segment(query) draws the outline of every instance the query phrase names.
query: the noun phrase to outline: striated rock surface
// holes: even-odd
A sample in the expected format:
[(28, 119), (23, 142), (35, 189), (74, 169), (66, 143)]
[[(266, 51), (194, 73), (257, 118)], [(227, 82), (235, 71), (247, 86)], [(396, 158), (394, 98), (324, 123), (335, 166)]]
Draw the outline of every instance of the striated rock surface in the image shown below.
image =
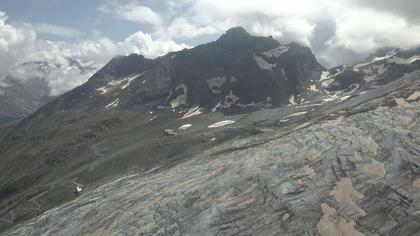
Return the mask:
[[(41, 215), (6, 232), (7, 235), (240, 235), (417, 235), (420, 231), (420, 191), (419, 187), (420, 137), (419, 123), (420, 101), (411, 101), (406, 108), (395, 103), (394, 96), (405, 99), (420, 89), (419, 73), (413, 73), (382, 88), (372, 90), (368, 93), (356, 93), (344, 101), (330, 102), (314, 109), (308, 109), (306, 114), (291, 116), (289, 123), (276, 123), (283, 115), (278, 114), (302, 112), (298, 107), (291, 107), (263, 110), (245, 115), (236, 115), (229, 117), (237, 123), (229, 124), (231, 129), (242, 130), (252, 128), (261, 131), (247, 137), (233, 137), (217, 144), (217, 132), (214, 143), (192, 157), (173, 166), (159, 166), (148, 171), (132, 171), (81, 194), (74, 200), (49, 210)], [(201, 132), (205, 132), (210, 117), (199, 116), (187, 122)], [(31, 200), (34, 206), (48, 202), (42, 195)], [(2, 216), (3, 221), (12, 219), (12, 212)], [(180, 132), (179, 136), (193, 134)]]

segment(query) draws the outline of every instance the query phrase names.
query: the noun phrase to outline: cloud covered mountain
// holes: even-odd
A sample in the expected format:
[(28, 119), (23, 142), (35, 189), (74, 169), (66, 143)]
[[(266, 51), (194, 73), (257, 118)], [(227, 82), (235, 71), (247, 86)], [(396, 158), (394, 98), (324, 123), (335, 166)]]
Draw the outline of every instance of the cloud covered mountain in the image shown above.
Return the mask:
[(61, 58), (60, 60), (50, 61), (36, 61), (23, 63), (13, 68), (10, 73), (1, 80), (0, 89), (0, 123), (4, 123), (21, 119), (34, 112), (43, 105), (50, 101), (55, 97), (67, 91), (66, 89), (75, 87), (83, 83), (96, 72), (96, 68), (82, 66), (77, 61), (70, 58)]

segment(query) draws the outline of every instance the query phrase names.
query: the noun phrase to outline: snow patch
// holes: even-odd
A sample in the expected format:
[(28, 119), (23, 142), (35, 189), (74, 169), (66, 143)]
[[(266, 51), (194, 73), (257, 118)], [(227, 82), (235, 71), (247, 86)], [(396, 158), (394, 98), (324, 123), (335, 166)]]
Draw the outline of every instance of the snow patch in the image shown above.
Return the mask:
[(394, 99), (398, 106), (404, 107), (408, 107), (411, 105), (403, 98), (398, 98), (394, 97)]
[(330, 77), (330, 72), (328, 71), (324, 71), (321, 73), (320, 80), (320, 81), (329, 80), (331, 76)]
[(126, 82), (121, 86), (121, 90), (122, 88), (123, 90), (127, 88), (129, 85), (130, 87), (131, 82), (136, 79), (140, 77), (140, 76), (144, 74), (145, 73), (140, 73), (142, 74), (126, 78), (124, 82)]
[(287, 52), (288, 52), (289, 48), (289, 46), (279, 46), (279, 47), (272, 49), (268, 51), (266, 51), (262, 53), (261, 54), (267, 57), (272, 57), (276, 58)]
[(259, 65), (260, 69), (265, 70), (273, 71), (272, 70), (278, 65), (276, 64), (271, 64), (266, 61), (261, 57), (259, 56), (255, 56), (254, 54), (254, 58), (258, 65)]
[(389, 63), (402, 64), (410, 64), (415, 62), (419, 60), (420, 60), (420, 55), (416, 55), (409, 58), (406, 58), (396, 57), (389, 59), (388, 60)]
[(289, 118), (303, 115), (307, 113), (307, 111), (302, 111), (304, 112), (299, 112), (291, 114), (283, 118), (282, 120), (288, 119)]
[(320, 80), (322, 83), (322, 87), (327, 87), (332, 81), (333, 83), (333, 78), (341, 73), (342, 73), (341, 69), (339, 72), (333, 75), (328, 71), (324, 71), (321, 73)]
[(217, 94), (221, 93), (221, 92), (220, 88), (224, 85), (226, 81), (226, 77), (214, 77), (206, 80), (208, 84), (210, 89), (213, 93), (213, 94)]
[(336, 100), (336, 98), (334, 97), (329, 97), (322, 100), (325, 102), (330, 102)]
[(215, 107), (213, 107), (211, 111), (214, 112), (215, 112), (220, 108), (222, 107), (222, 103), (220, 102), (218, 103), (217, 103)]
[(395, 56), (397, 52), (395, 49), (394, 51), (388, 52), (385, 56), (381, 57), (377, 57), (373, 58), (370, 62), (358, 64), (355, 66), (354, 67), (355, 70), (357, 70), (362, 67), (364, 67), (377, 62), (386, 60), (391, 58)]
[(109, 92), (111, 89), (106, 87), (99, 87), (101, 88), (98, 88), (95, 90), (101, 94), (104, 94)]
[(407, 98), (407, 101), (414, 101), (420, 98), (420, 91), (416, 91)]
[(329, 102), (339, 100), (337, 101), (342, 102), (346, 100), (351, 97), (350, 95), (340, 96), (337, 94), (333, 94), (323, 99), (321, 99), (325, 102)]
[(188, 112), (184, 114), (181, 119), (183, 119), (198, 115), (203, 113), (201, 108), (197, 106), (192, 108), (191, 108), (187, 111)]
[(347, 96), (343, 96), (339, 98), (340, 103), (341, 102), (346, 100), (352, 96), (349, 95), (345, 95)]
[(282, 67), (281, 69), (281, 72), (283, 76), (285, 79), (285, 80), (289, 80), (288, 79), (286, 75), (285, 71)]
[(320, 103), (317, 104), (310, 104), (306, 105), (296, 106), (296, 108), (299, 108), (297, 109), (301, 108), (305, 108), (319, 106), (324, 105)]
[(106, 108), (104, 109), (109, 109), (117, 107), (119, 103), (119, 98), (118, 98), (104, 107)]
[(295, 96), (293, 94), (290, 98), (289, 96), (289, 100), (288, 98), (290, 104), (295, 105), (297, 104), (295, 100)]
[(208, 126), (208, 128), (217, 128), (225, 126), (231, 124), (235, 123), (235, 121), (231, 120), (225, 120), (223, 121), (217, 122), (213, 124)]
[(181, 130), (185, 130), (193, 126), (191, 125), (193, 124), (186, 124), (181, 126), (177, 129)]
[(309, 90), (312, 91), (319, 91), (316, 86), (317, 85), (310, 85)]
[(96, 91), (103, 95), (111, 91), (117, 89), (115, 88), (125, 89), (130, 85), (132, 81), (142, 76), (142, 75), (147, 72), (143, 72), (143, 73), (132, 75), (122, 79), (118, 80), (112, 80), (108, 81), (107, 85), (104, 86), (96, 89)]

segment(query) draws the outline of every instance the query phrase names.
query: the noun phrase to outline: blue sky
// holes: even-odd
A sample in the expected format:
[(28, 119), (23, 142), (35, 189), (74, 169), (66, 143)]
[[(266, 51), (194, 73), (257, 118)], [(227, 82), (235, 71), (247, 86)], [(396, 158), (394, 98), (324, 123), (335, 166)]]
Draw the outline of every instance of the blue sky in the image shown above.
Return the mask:
[(416, 0), (396, 1), (392, 0), (228, 0), (71, 0), (0, 0), (0, 80), (15, 66), (27, 61), (42, 60), (52, 61), (70, 57), (78, 61), (83, 65), (99, 68), (114, 56), (136, 53), (152, 58), (174, 51), (190, 47), (216, 39), (232, 26), (242, 26), (254, 35), (272, 36), (281, 43), (297, 42), (311, 48), (319, 61), (327, 67), (343, 64), (349, 64), (363, 59), (376, 50), (386, 47), (413, 48), (420, 45), (420, 15), (417, 11), (420, 7), (420, 1)]
[[(28, 23), (35, 25), (38, 39), (79, 42), (103, 36), (115, 42), (121, 42), (131, 35), (139, 31), (152, 35), (153, 39), (162, 38), (181, 44), (192, 46), (216, 39), (229, 27), (241, 25), (248, 29), (251, 33), (263, 35), (272, 35), (281, 42), (286, 43), (296, 41), (311, 47), (319, 57), (320, 61), (328, 66), (336, 64), (347, 63), (362, 58), (372, 51), (387, 46), (400, 46), (407, 47), (419, 44), (414, 40), (404, 40), (396, 35), (401, 34), (414, 38), (417, 34), (407, 34), (406, 31), (419, 32), (418, 25), (420, 18), (415, 9), (420, 9), (420, 2), (413, 0), (407, 0), (403, 2), (391, 0), (297, 0), (293, 1), (283, 0), (117, 0), (0, 0), (0, 10), (7, 14), (9, 24), (17, 26)], [(150, 15), (141, 15), (146, 13), (137, 7), (147, 8), (160, 18), (161, 24), (157, 25), (147, 20)], [(389, 29), (383, 27), (379, 25), (388, 25)]]
[[(169, 21), (182, 12), (168, 13), (168, 4), (161, 0), (149, 1), (138, 1), (90, 0), (89, 1), (79, 0), (65, 1), (67, 0), (0, 0), (0, 10), (5, 11), (9, 17), (10, 22), (16, 24), (20, 24), (28, 22), (32, 23), (49, 24), (71, 29), (78, 31), (80, 33), (74, 37), (63, 37), (55, 34), (39, 32), (38, 35), (40, 39), (54, 40), (79, 41), (94, 37), (99, 33), (117, 42), (123, 40), (128, 36), (135, 32), (140, 31), (147, 33), (153, 33), (154, 29), (150, 24), (121, 19), (114, 15), (102, 12), (100, 9), (105, 6), (112, 7), (121, 4), (133, 4), (145, 6), (155, 11), (160, 13), (162, 18)], [(187, 43), (190, 45), (195, 45), (216, 39), (223, 32), (219, 32), (205, 37), (200, 36), (195, 38), (174, 39), (174, 41)]]
[[(150, 27), (135, 22), (125, 21), (121, 21), (107, 15), (102, 14), (97, 8), (105, 1), (91, 0), (74, 0), (70, 1), (58, 0), (2, 0), (0, 3), (0, 10), (6, 11), (11, 21), (17, 23), (31, 22), (34, 23), (47, 23), (75, 29), (83, 33), (79, 38), (73, 38), (72, 40), (91, 37), (94, 31), (99, 31), (111, 39), (118, 41), (123, 39), (130, 34), (139, 30), (146, 32), (150, 32)], [(50, 34), (40, 34), (40, 38), (56, 40), (60, 38)]]

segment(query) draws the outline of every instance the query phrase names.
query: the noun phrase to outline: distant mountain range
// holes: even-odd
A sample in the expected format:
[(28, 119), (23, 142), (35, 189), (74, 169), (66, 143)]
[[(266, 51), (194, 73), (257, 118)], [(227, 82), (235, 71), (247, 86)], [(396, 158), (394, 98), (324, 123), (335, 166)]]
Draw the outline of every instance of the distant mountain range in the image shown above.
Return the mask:
[[(0, 231), (9, 235), (298, 235), (414, 235), (419, 232), (420, 144), (420, 50), (392, 50), (378, 53), (355, 65), (341, 66), (327, 70), (320, 65), (309, 48), (295, 43), (282, 45), (271, 37), (252, 36), (241, 27), (235, 27), (213, 42), (152, 59), (137, 55), (115, 57), (82, 85), (52, 99), (43, 78), (48, 68), (59, 69), (48, 63), (29, 63), (41, 74), (25, 87), (16, 82), (7, 82), (9, 88), (17, 87), (8, 101), (2, 114), (5, 120), (21, 117), (32, 111), (36, 111), (18, 122), (0, 127)], [(21, 104), (12, 113), (13, 104)], [(45, 101), (50, 102), (37, 109)]]
[(49, 77), (52, 76), (62, 75), (66, 79), (73, 79), (65, 73), (70, 69), (74, 69), (80, 72), (80, 76), (92, 74), (96, 71), (94, 68), (86, 67), (82, 67), (77, 61), (70, 58), (64, 58), (63, 60), (57, 61), (39, 61), (27, 62), (19, 65), (12, 69), (12, 71), (0, 81), (0, 124), (18, 120), (23, 118), (34, 112), (43, 105), (52, 100), (55, 96), (51, 96), (51, 89), (49, 83), (50, 82)]
[(352, 86), (361, 86), (361, 88), (365, 88), (383, 85), (414, 71), (420, 69), (420, 48), (415, 49), (405, 50), (397, 49), (393, 49), (389, 51), (383, 51), (372, 55), (364, 61), (351, 66), (340, 66), (330, 69), (328, 72), (324, 73), (321, 79), (324, 84), (328, 84), (328, 90), (339, 90), (348, 89)]

